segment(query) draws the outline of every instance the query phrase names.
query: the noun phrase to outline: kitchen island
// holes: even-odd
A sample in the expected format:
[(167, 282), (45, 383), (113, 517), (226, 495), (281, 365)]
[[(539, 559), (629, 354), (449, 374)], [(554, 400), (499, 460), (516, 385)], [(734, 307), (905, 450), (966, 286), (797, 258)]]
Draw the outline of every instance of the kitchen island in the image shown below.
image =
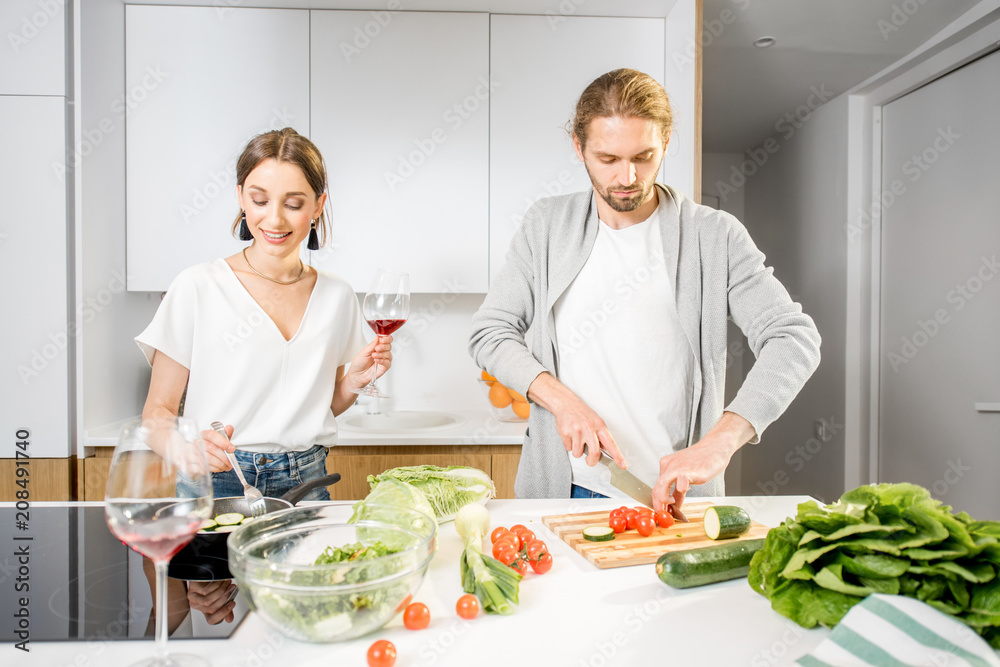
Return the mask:
[[(554, 558), (554, 568), (545, 575), (528, 574), (521, 583), (520, 606), (508, 617), (481, 614), (469, 622), (455, 616), (454, 604), (461, 594), (458, 563), (462, 546), (451, 522), (441, 525), (438, 550), (414, 599), (430, 607), (431, 627), (421, 631), (404, 630), (400, 614), (381, 630), (354, 641), (322, 645), (302, 643), (284, 638), (251, 612), (230, 639), (172, 639), (172, 650), (203, 655), (218, 667), (365, 665), (366, 648), (377, 639), (389, 639), (398, 649), (397, 667), (440, 665), (555, 665), (573, 667), (616, 665), (787, 665), (813, 648), (829, 632), (825, 629), (805, 630), (772, 610), (767, 600), (751, 590), (744, 579), (679, 591), (658, 582), (653, 565), (598, 570), (542, 525), (541, 516), (610, 509), (621, 504), (613, 500), (493, 500), (488, 505), (493, 526), (523, 523), (547, 543)], [(31, 642), (29, 655), (5, 645), (3, 665), (55, 667), (124, 666), (153, 652), (152, 641)], [(794, 513), (798, 503), (809, 499), (803, 496), (759, 497), (713, 499), (744, 507), (755, 520), (772, 527)]]

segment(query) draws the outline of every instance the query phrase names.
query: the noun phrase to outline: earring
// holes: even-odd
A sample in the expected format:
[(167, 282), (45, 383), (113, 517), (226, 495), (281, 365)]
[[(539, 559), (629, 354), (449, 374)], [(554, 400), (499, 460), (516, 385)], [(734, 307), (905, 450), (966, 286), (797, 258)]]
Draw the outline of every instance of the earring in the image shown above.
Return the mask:
[(240, 240), (247, 241), (253, 240), (253, 237), (248, 227), (245, 214), (245, 211), (241, 211), (241, 219), (240, 221), (239, 232), (238, 232)]
[(313, 220), (312, 222), (307, 245), (307, 248), (312, 251), (318, 250), (319, 248), (318, 236), (316, 228), (316, 220)]

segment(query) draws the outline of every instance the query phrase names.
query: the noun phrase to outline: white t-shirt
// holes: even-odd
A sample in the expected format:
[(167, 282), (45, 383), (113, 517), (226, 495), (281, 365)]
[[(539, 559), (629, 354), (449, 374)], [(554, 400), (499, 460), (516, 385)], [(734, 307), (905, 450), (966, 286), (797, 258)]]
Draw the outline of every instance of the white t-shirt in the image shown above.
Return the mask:
[[(652, 487), (659, 476), (659, 458), (686, 446), (693, 398), (693, 356), (679, 320), (672, 285), (664, 265), (659, 213), (655, 212), (647, 220), (618, 231), (601, 222), (594, 246), (584, 267), (553, 306), (560, 380), (601, 416), (629, 464), (628, 470)], [(628, 497), (610, 485), (610, 471), (604, 466), (587, 467), (584, 458), (570, 457), (573, 483), (612, 497)]]
[(304, 451), (316, 444), (331, 446), (337, 443), (337, 425), (331, 407), (338, 367), (349, 363), (365, 344), (362, 326), (363, 317), (353, 288), (341, 278), (320, 270), (297, 333), (287, 342), (272, 320), (249, 294), (224, 258), (185, 269), (173, 281), (149, 326), (135, 340), (151, 365), (155, 349), (160, 351), (190, 370), (184, 413), (195, 418), (202, 429), (215, 420), (235, 426), (232, 441), (240, 450), (259, 453)]

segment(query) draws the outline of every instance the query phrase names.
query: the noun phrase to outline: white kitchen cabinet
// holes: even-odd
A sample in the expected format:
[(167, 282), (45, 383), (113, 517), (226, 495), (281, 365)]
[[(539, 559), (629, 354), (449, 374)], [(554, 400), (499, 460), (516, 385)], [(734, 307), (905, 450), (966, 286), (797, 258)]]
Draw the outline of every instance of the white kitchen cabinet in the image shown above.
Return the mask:
[(3, 26), (4, 46), (0, 50), (0, 95), (46, 95), (61, 96), (66, 94), (66, 25), (65, 0), (3, 0), (0, 4), (0, 26)]
[(222, 7), (180, 7), (127, 5), (126, 10), (126, 67), (121, 108), (126, 117), (127, 269), (129, 291), (164, 291), (179, 271), (194, 264), (235, 253), (244, 245), (232, 237), (229, 227), (239, 211), (235, 186), (235, 162), (249, 138), (261, 132), (291, 126), (303, 134), (309, 135), (309, 11)]
[(489, 150), (490, 110), (489, 15), (476, 13), (331, 11), (312, 11), (311, 112), (314, 139), (324, 155), (329, 172), (334, 246), (313, 254), (313, 265), (333, 271), (364, 292), (379, 266), (409, 272), (412, 292), (485, 292), (488, 281)]
[(33, 458), (69, 456), (69, 351), (73, 347), (79, 322), (70, 319), (67, 303), (67, 236), (66, 184), (56, 166), (65, 163), (65, 99), (61, 97), (0, 96), (0, 127), (17, 129), (4, 135), (4, 153), (17, 158), (0, 160), (0, 193), (5, 205), (0, 221), (0, 281), (5, 286), (3, 298), (4, 324), (0, 329), (0, 366), (2, 370), (3, 406), (0, 410), (0, 430), (5, 438), (0, 458), (15, 458), (14, 439), (22, 429), (30, 433), (27, 453)]
[(641, 70), (663, 83), (665, 63), (664, 46), (665, 23), (663, 18), (623, 18), (509, 15), (492, 15), (490, 32), (491, 74), (496, 92), (490, 97), (490, 276), (496, 276), (503, 264), (509, 243), (529, 206), (540, 198), (589, 189), (591, 185), (584, 166), (577, 160), (567, 128), (580, 94), (591, 81), (609, 70), (625, 67)]

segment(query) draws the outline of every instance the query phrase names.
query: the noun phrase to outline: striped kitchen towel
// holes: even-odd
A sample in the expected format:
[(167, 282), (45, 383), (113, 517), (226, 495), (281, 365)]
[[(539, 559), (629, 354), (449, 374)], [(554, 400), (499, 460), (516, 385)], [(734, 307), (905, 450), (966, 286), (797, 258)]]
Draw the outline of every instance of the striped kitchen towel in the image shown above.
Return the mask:
[(981, 637), (964, 624), (916, 599), (900, 596), (872, 594), (851, 609), (825, 639), (812, 652), (799, 659), (795, 664), (808, 667), (1000, 667), (998, 655)]

